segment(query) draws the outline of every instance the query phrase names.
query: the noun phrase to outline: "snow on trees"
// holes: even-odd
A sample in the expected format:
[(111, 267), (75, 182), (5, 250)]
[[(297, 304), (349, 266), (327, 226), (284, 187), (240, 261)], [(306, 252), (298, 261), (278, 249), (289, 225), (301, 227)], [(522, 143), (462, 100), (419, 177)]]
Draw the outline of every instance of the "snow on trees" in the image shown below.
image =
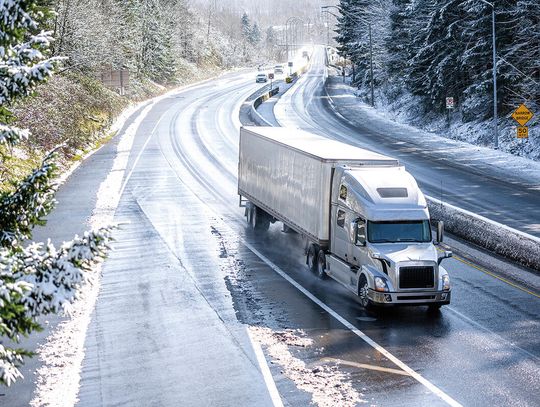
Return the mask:
[[(352, 60), (357, 71), (355, 82), (363, 93), (369, 85), (368, 36), (365, 22), (371, 22), (374, 54), (375, 85), (391, 99), (397, 94), (408, 92), (418, 96), (423, 103), (425, 111), (445, 112), (445, 97), (454, 96), (465, 120), (490, 118), (493, 110), (492, 43), (492, 7), (481, 0), (395, 0), (388, 2), (357, 0), (340, 0), (339, 7), (341, 13), (338, 19), (336, 40), (341, 54)], [(495, 7), (499, 113), (504, 116), (520, 103), (525, 102), (532, 108), (540, 107), (540, 29), (540, 3), (536, 0), (497, 0), (491, 2)]]
[[(37, 318), (42, 315), (69, 310), (70, 303), (77, 297), (78, 289), (92, 280), (92, 267), (106, 257), (113, 228), (107, 227), (87, 233), (64, 244), (58, 249), (50, 243), (26, 243), (32, 236), (33, 226), (45, 224), (45, 217), (55, 206), (54, 196), (57, 186), (54, 180), (56, 172), (54, 151), (45, 156), (41, 165), (21, 181), (11, 181), (12, 187), (0, 192), (0, 383), (9, 385), (22, 376), (18, 369), (31, 352), (15, 347), (22, 336), (27, 336), (40, 328)], [(2, 0), (0, 4), (0, 120), (0, 160), (4, 163), (9, 162), (10, 153), (20, 140), (31, 136), (29, 131), (9, 125), (12, 119), (8, 108), (14, 100), (30, 95), (34, 88), (52, 75), (61, 58), (47, 56), (52, 38), (49, 32), (39, 31), (37, 20), (47, 18), (48, 11), (35, 0)], [(3, 184), (12, 180), (0, 179)]]

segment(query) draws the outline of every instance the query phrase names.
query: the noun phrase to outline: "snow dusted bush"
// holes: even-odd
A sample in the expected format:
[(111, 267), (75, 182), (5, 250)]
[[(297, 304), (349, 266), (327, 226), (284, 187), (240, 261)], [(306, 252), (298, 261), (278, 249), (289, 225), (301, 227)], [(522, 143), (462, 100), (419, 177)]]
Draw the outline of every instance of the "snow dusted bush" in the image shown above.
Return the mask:
[[(54, 151), (46, 155), (40, 167), (19, 182), (13, 182), (11, 190), (0, 192), (0, 383), (9, 385), (22, 376), (18, 368), (31, 352), (9, 346), (19, 342), (21, 335), (26, 336), (41, 328), (36, 318), (42, 315), (69, 310), (69, 305), (77, 296), (78, 288), (92, 280), (92, 267), (106, 256), (111, 238), (112, 227), (106, 227), (96, 231), (88, 232), (57, 249), (49, 242), (24, 244), (31, 238), (33, 226), (45, 224), (45, 217), (55, 206), (54, 196), (57, 186), (54, 180), (56, 169), (55, 161), (56, 155)], [(0, 152), (0, 162), (4, 163), (9, 160), (9, 153), (21, 140), (29, 137), (29, 131), (11, 126), (12, 115), (7, 107), (18, 98), (28, 96), (41, 83), (50, 78), (61, 58), (56, 57), (46, 58), (51, 39), (50, 33), (38, 31), (37, 19), (46, 18), (47, 10), (34, 0), (0, 0), (0, 145), (4, 147)]]

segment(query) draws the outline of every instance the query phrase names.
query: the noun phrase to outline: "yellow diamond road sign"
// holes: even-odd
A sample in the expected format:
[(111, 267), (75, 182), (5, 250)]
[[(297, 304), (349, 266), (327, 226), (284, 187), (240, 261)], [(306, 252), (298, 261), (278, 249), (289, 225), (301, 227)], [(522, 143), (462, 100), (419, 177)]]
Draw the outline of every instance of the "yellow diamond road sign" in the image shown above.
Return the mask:
[(522, 104), (513, 112), (512, 117), (515, 120), (522, 126), (523, 126), (532, 118), (534, 114), (524, 105), (526, 104)]

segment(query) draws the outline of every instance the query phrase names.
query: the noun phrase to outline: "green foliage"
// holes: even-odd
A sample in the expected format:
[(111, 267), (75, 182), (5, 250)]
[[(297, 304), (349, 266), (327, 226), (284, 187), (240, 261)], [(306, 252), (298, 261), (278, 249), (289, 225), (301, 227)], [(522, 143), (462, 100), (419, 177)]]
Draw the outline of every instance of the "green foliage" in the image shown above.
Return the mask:
[[(8, 179), (12, 173), (1, 171), (0, 181), (9, 181), (13, 188), (0, 192), (0, 383), (9, 385), (22, 376), (18, 368), (31, 353), (23, 349), (9, 347), (13, 343), (18, 343), (21, 335), (26, 336), (39, 329), (38, 316), (63, 311), (75, 298), (78, 290), (91, 279), (91, 268), (106, 256), (111, 238), (111, 227), (87, 233), (82, 237), (66, 243), (58, 251), (49, 241), (46, 245), (33, 243), (24, 246), (24, 242), (31, 239), (34, 226), (45, 224), (45, 218), (54, 207), (56, 156), (54, 151), (45, 156), (40, 166), (21, 180)], [(46, 58), (51, 38), (48, 33), (38, 32), (38, 24), (34, 17), (45, 18), (49, 12), (40, 1), (13, 0), (0, 4), (0, 42), (2, 46), (0, 56), (0, 169), (6, 168), (6, 164), (20, 140), (29, 137), (29, 131), (11, 126), (14, 117), (6, 106), (31, 94), (38, 84), (44, 83), (53, 73), (60, 58)]]

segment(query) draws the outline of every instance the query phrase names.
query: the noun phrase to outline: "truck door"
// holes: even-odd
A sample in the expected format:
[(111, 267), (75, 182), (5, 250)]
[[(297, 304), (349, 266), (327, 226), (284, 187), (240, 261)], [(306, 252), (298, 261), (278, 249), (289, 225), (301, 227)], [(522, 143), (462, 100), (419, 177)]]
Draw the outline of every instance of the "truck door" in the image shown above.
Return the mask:
[(370, 263), (369, 262), (366, 244), (366, 223), (365, 219), (361, 218), (357, 214), (353, 214), (353, 218), (349, 224), (350, 225), (349, 236), (350, 236), (348, 257), (353, 267), (348, 283), (355, 287), (357, 286), (358, 272), (362, 265)]
[(332, 240), (332, 250), (333, 254), (342, 260), (346, 261), (348, 260), (349, 242), (348, 234), (346, 226), (346, 211), (338, 206), (333, 206), (334, 213), (332, 217), (335, 221), (333, 226), (332, 224), (333, 233)]

